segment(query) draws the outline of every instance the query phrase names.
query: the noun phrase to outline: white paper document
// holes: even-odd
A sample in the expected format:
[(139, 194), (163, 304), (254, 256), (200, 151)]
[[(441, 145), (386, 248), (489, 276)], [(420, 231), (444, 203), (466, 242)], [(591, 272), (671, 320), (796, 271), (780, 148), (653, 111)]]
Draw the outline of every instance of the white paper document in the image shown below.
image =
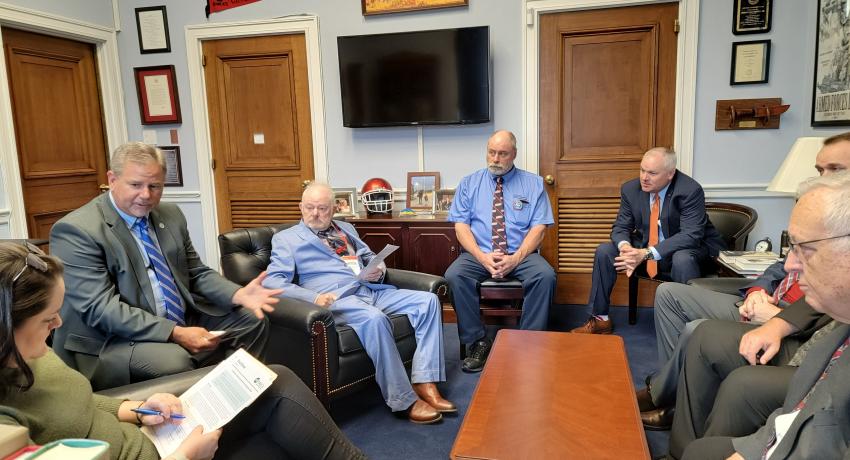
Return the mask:
[(165, 457), (175, 451), (196, 426), (203, 425), (205, 433), (221, 428), (259, 397), (261, 393), (267, 389), (278, 375), (242, 349), (239, 349), (180, 396), (185, 417), (180, 424), (165, 423), (160, 425), (142, 427), (141, 431), (153, 441), (161, 457)]
[(383, 263), (386, 258), (387, 257), (399, 248), (399, 246), (388, 244), (373, 258), (370, 261), (368, 265), (361, 270), (357, 278), (364, 281), (364, 275), (372, 270), (377, 269), (380, 264)]

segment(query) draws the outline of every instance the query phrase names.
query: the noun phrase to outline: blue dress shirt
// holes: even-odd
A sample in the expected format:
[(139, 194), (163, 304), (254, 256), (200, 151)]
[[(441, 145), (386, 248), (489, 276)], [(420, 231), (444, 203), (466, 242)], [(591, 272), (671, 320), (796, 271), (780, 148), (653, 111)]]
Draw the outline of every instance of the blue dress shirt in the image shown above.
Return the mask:
[[(508, 249), (511, 254), (518, 250), (529, 230), (536, 225), (550, 225), (554, 223), (551, 205), (540, 176), (513, 167), (509, 172), (503, 175), (504, 180), (502, 185)], [(485, 252), (492, 252), (492, 217), (493, 197), (496, 185), (496, 177), (486, 167), (463, 178), (457, 188), (447, 221), (468, 224), (480, 249)]]

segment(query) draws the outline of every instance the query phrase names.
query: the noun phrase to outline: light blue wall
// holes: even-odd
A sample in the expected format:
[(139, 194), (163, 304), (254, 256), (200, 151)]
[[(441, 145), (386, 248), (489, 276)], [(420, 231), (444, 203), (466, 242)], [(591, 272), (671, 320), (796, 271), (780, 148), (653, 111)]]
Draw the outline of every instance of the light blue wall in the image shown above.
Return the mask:
[[(336, 43), (336, 36), (480, 25), (490, 25), (494, 109), (493, 122), (479, 126), (424, 127), (425, 170), (440, 171), (443, 185), (453, 187), (463, 175), (483, 165), (485, 139), (496, 127), (515, 130), (522, 137), (522, 35), (525, 29), (521, 0), (471, 0), (469, 7), (367, 17), (361, 16), (359, 0), (265, 0), (204, 18), (204, 1), (120, 0), (121, 31), (118, 35), (129, 137), (140, 140), (142, 135), (132, 67), (169, 64), (176, 66), (183, 119), (183, 124), (155, 126), (160, 144), (169, 144), (168, 130), (175, 127), (179, 133), (185, 186), (177, 191), (195, 192), (199, 189), (184, 39), (185, 25), (252, 20), (307, 13), (319, 16), (322, 74), (330, 182), (337, 187), (359, 187), (368, 177), (383, 176), (397, 188), (405, 188), (406, 172), (418, 169), (416, 128), (350, 129), (342, 126)], [(794, 202), (789, 198), (771, 197), (751, 188), (769, 181), (796, 137), (807, 135), (828, 136), (844, 129), (816, 129), (809, 127), (817, 1), (774, 2), (773, 27), (769, 34), (736, 36), (731, 33), (731, 1), (701, 0), (700, 13), (693, 176), (706, 186), (709, 199), (744, 203), (756, 208), (761, 217), (750, 241), (769, 234), (776, 241)], [(779, 97), (792, 105), (779, 130), (714, 131), (714, 112), (716, 99)], [(769, 84), (729, 86), (732, 42), (771, 38), (772, 42)], [(139, 55), (133, 8), (167, 4), (172, 53)], [(111, 24), (110, 1), (100, 0), (96, 8), (87, 0), (57, 2), (32, 0), (11, 2), (101, 24)], [(193, 240), (201, 245), (201, 206), (190, 199), (180, 203), (192, 223)]]
[[(770, 236), (775, 243), (785, 227), (793, 204), (793, 198), (735, 196), (739, 186), (769, 183), (796, 138), (802, 136), (829, 136), (846, 130), (846, 128), (814, 128), (810, 127), (817, 5), (815, 1), (774, 2), (773, 25), (770, 33), (735, 36), (731, 31), (731, 2), (701, 0), (697, 88), (697, 111), (695, 119), (694, 177), (706, 186), (709, 197), (718, 201), (733, 201), (751, 206), (759, 212), (759, 220), (751, 235), (750, 244), (764, 236)], [(714, 131), (716, 100), (754, 98), (779, 97), (792, 108), (781, 117), (781, 128), (777, 130), (748, 130)], [(732, 43), (736, 41), (771, 39), (769, 80), (768, 84), (729, 86)]]

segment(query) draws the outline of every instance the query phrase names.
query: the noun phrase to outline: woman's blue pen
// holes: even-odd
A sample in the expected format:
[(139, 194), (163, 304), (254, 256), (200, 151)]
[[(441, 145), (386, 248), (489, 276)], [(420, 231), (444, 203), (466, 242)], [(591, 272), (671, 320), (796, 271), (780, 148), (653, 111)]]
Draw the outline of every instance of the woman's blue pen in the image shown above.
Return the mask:
[[(157, 410), (146, 409), (140, 408), (131, 409), (131, 411), (139, 414), (146, 415), (156, 415), (163, 416), (162, 412)], [(172, 413), (170, 418), (175, 419), (184, 419), (186, 416), (176, 413)]]

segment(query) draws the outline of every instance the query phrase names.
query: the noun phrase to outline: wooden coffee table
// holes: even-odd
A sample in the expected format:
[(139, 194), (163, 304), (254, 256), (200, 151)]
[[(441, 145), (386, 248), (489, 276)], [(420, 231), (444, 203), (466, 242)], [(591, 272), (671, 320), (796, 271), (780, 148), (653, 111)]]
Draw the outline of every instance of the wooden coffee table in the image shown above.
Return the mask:
[(650, 455), (640, 418), (623, 342), (621, 337), (534, 331), (500, 330), (450, 454), (452, 459), (583, 458), (649, 459)]

